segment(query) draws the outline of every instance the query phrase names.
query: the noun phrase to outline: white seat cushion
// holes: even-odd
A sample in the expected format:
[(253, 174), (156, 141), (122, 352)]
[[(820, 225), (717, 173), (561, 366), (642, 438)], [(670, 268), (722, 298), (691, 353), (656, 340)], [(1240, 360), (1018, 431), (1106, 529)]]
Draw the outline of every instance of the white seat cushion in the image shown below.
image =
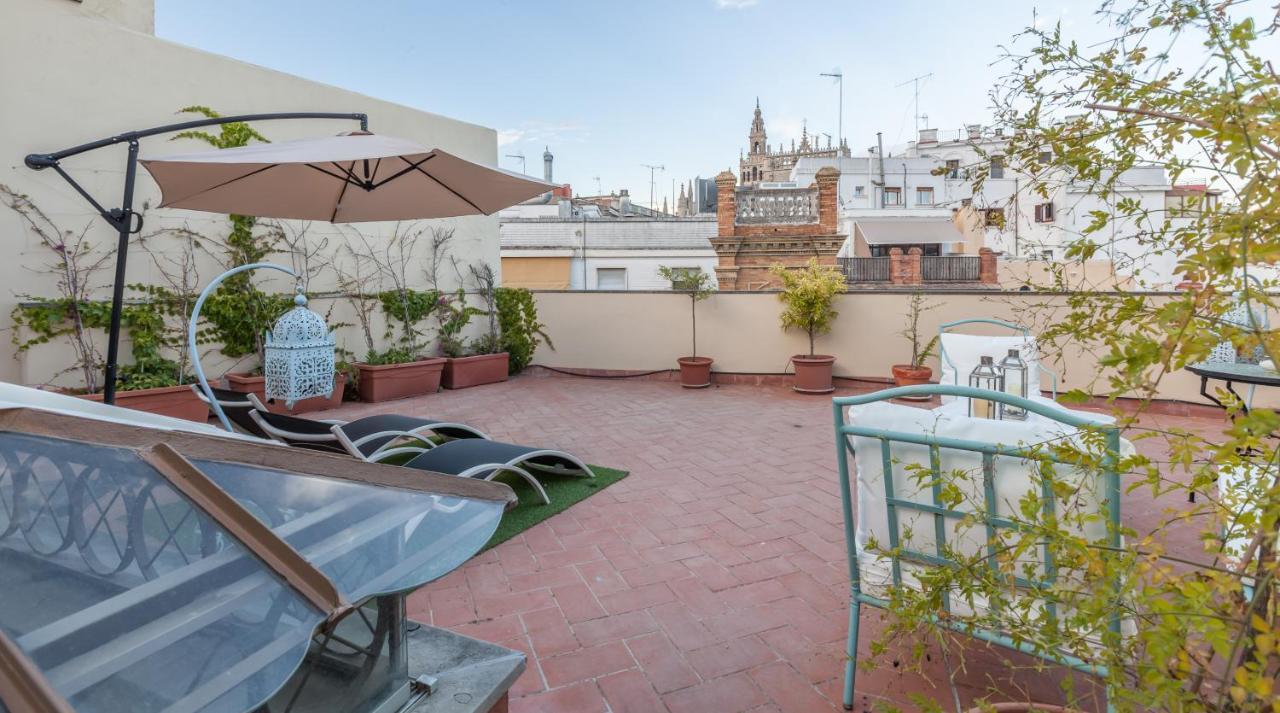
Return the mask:
[[(1007, 336), (995, 336), (943, 333), (940, 338), (941, 384), (968, 386), (969, 376), (978, 365), (982, 356), (991, 356), (997, 364), (1007, 356), (1010, 349), (1017, 349), (1027, 368), (1028, 395), (1037, 395), (1041, 393), (1036, 339), (1032, 336), (1017, 335)], [(941, 401), (948, 403), (957, 397), (943, 396)]]
[[(1075, 428), (1043, 417), (1022, 422), (974, 418), (955, 413), (954, 408), (927, 410), (885, 402), (849, 407), (849, 423), (878, 429), (1013, 446), (1074, 437)], [(883, 460), (879, 438), (851, 437), (855, 455), (857, 507), (856, 544), (863, 592), (884, 598), (892, 581), (891, 559), (880, 553), (890, 549)], [(915, 468), (929, 468), (929, 450), (926, 446), (891, 442), (894, 497), (931, 505), (933, 495), (927, 478)], [(1009, 456), (996, 456), (995, 486), (998, 516), (1024, 519), (1015, 512), (1021, 498), (1029, 489), (1039, 489), (1034, 462)], [(963, 477), (947, 477), (959, 489), (966, 503), (956, 509), (972, 511), (983, 503), (982, 460), (981, 453), (943, 448), (939, 453), (942, 473), (962, 472)], [(1068, 508), (1099, 512), (1105, 495), (1103, 480), (1094, 473), (1059, 464), (1054, 471), (1061, 480), (1079, 482), (1075, 501), (1059, 504), (1060, 513)], [(899, 544), (927, 554), (935, 553), (933, 514), (898, 508)], [(958, 551), (970, 555), (981, 553), (986, 544), (985, 528), (979, 521), (964, 525), (956, 518), (947, 521), (946, 541)], [(1079, 534), (1089, 539), (1106, 537), (1106, 523), (1098, 517)], [(901, 562), (904, 585), (912, 586), (925, 565)], [(1134, 450), (1128, 441), (1122, 441), (1122, 453), (1131, 454)], [(953, 602), (957, 614), (967, 613), (966, 608)]]

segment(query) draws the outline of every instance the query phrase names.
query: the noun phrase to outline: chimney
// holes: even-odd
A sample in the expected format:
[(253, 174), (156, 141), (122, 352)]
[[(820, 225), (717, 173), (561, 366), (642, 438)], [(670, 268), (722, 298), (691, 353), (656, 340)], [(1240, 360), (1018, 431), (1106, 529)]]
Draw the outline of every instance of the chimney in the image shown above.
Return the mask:
[(543, 159), (544, 163), (544, 180), (549, 183), (553, 182), (553, 156), (548, 147), (544, 149)]
[(618, 209), (621, 214), (626, 215), (631, 213), (631, 201), (628, 189), (621, 189), (618, 204)]

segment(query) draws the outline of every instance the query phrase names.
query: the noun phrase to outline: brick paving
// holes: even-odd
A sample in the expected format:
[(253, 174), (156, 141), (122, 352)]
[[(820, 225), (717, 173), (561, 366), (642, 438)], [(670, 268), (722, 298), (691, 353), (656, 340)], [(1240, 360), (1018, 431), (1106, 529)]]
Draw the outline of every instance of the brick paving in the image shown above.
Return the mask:
[[(797, 395), (779, 386), (729, 386), (689, 392), (669, 382), (524, 376), (505, 383), (384, 404), (351, 404), (334, 413), (344, 418), (384, 411), (445, 418), (475, 425), (498, 439), (561, 448), (596, 464), (630, 470), (628, 478), (485, 553), (409, 597), (409, 614), (414, 618), (526, 652), (529, 668), (512, 689), (510, 711), (716, 713), (839, 710), (847, 617), (848, 578), (835, 469), (830, 404), (827, 398)], [(1040, 702), (1060, 702), (1063, 672), (1038, 670), (1033, 659), (969, 643), (958, 687), (966, 702), (997, 687)], [(892, 646), (876, 668), (859, 667), (858, 711), (887, 700), (911, 710), (910, 693), (923, 693), (944, 702), (950, 699), (936, 648), (924, 672), (906, 671)], [(863, 608), (860, 660), (870, 655), (869, 645), (882, 630), (879, 611)], [(1145, 519), (1159, 507), (1178, 507), (1172, 495), (1167, 503), (1125, 502), (1126, 517)], [(1161, 424), (1215, 428), (1213, 419), (1156, 415)], [(1192, 533), (1171, 533), (1194, 547)]]

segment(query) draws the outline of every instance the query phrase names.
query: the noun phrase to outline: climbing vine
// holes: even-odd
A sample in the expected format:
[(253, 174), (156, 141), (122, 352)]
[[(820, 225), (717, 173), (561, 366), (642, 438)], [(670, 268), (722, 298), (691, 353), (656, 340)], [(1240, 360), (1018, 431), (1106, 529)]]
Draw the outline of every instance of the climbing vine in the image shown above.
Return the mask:
[(544, 343), (554, 351), (554, 346), (545, 331), (545, 326), (538, 321), (536, 305), (532, 294), (527, 288), (495, 288), (495, 302), (497, 307), (502, 347), (509, 355), (509, 373), (514, 374), (518, 373), (528, 366), (538, 346)]

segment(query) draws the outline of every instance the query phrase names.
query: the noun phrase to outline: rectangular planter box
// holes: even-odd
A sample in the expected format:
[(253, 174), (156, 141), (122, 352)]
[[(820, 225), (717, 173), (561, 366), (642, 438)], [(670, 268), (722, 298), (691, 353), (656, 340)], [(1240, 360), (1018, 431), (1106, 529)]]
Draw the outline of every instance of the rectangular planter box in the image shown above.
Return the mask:
[[(176, 386), (116, 392), (115, 405), (126, 408), (203, 423), (207, 421), (209, 414), (208, 408), (191, 390), (189, 385)], [(102, 403), (103, 398), (102, 393), (81, 395), (81, 398)]]
[(295, 403), (292, 409), (286, 408), (283, 401), (279, 400), (274, 403), (268, 403), (265, 396), (265, 377), (238, 373), (228, 373), (224, 377), (228, 389), (243, 393), (253, 393), (267, 406), (268, 410), (274, 413), (293, 415), (315, 411), (339, 408), (342, 403), (347, 377), (345, 373), (335, 373), (334, 391), (329, 398), (321, 396), (304, 399)]
[(358, 371), (358, 392), (362, 401), (369, 402), (378, 402), (436, 393), (439, 389), (446, 358), (430, 358), (404, 364), (374, 365), (360, 363), (354, 364)]
[(442, 382), (445, 389), (461, 389), (486, 384), (502, 382), (508, 379), (509, 357), (507, 353), (498, 353), (448, 359), (443, 371)]

